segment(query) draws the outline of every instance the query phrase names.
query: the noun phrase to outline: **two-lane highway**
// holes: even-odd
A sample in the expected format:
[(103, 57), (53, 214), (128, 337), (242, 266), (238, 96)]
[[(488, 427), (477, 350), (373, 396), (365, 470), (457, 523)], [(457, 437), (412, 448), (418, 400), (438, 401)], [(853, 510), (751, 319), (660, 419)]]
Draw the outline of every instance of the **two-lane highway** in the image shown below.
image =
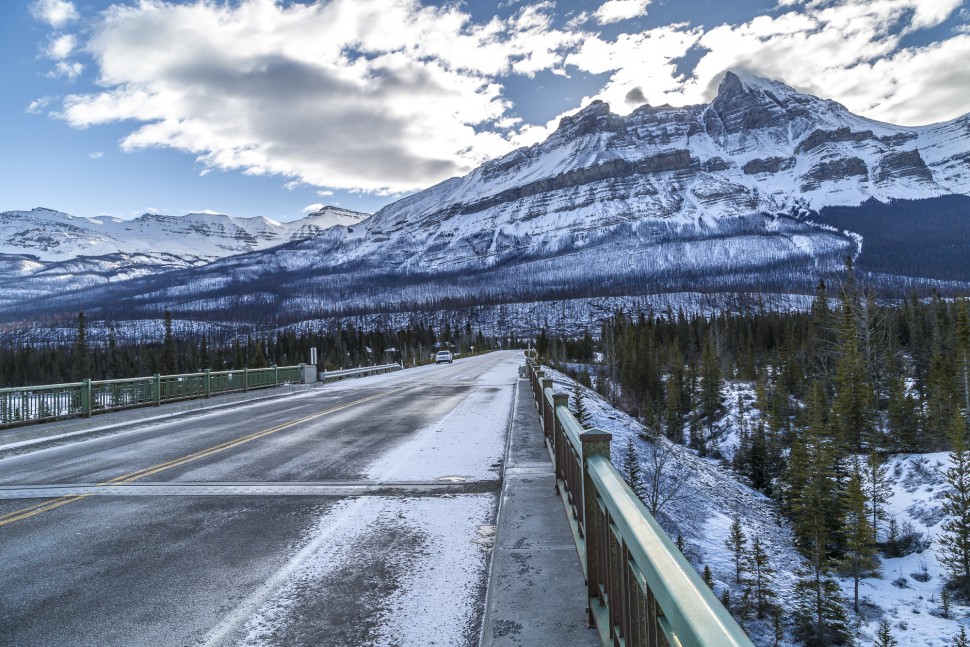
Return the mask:
[(151, 424), (143, 423), (118, 433), (0, 459), (0, 645), (470, 645), (478, 643), (487, 562), (509, 414), (519, 353), (494, 354), (326, 386), (291, 396)]

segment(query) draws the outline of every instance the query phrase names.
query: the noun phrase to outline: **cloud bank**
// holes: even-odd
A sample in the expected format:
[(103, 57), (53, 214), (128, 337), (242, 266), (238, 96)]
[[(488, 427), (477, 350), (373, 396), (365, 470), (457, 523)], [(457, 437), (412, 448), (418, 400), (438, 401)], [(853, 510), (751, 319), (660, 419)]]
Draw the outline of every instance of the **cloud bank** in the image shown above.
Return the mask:
[[(685, 105), (709, 100), (725, 70), (740, 69), (784, 81), (799, 90), (838, 100), (855, 112), (892, 123), (920, 124), (952, 118), (966, 111), (970, 87), (970, 36), (964, 29), (926, 46), (903, 46), (907, 35), (939, 25), (961, 7), (961, 0), (781, 0), (775, 12), (735, 25), (674, 24), (638, 31), (631, 21), (648, 11), (649, 0), (607, 0), (589, 14), (560, 26), (552, 2), (521, 6), (511, 17), (476, 21), (458, 4), (432, 8), (414, 0), (344, 0), (283, 4), (269, 0), (217, 3), (195, 0), (181, 4), (144, 0), (137, 4), (113, 6), (92, 20), (84, 37), (56, 32), (43, 48), (62, 76), (77, 76), (86, 68), (69, 57), (83, 51), (98, 74), (96, 90), (68, 95), (54, 114), (77, 128), (129, 121), (137, 124), (120, 143), (125, 151), (165, 146), (194, 154), (206, 173), (214, 168), (285, 177), (291, 183), (385, 195), (422, 188), (453, 175), (463, 174), (485, 160), (545, 137), (563, 115), (551, 115), (547, 124), (523, 122), (506, 87), (510, 79), (542, 74), (606, 74), (605, 85), (580, 103), (605, 99), (617, 113), (628, 112), (641, 103)], [(59, 29), (79, 19), (74, 4), (60, 0), (39, 0), (30, 6), (35, 18)], [(699, 61), (684, 75), (678, 64), (691, 52), (700, 52)], [(607, 38), (595, 25), (619, 26), (619, 33)]]

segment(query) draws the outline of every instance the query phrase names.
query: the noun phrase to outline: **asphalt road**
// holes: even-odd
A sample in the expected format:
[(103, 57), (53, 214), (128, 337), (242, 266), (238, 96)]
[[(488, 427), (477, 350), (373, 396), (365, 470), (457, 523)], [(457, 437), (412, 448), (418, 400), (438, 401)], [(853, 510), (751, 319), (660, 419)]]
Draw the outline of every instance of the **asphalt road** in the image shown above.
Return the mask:
[(508, 352), (345, 382), (282, 398), (152, 423), (138, 423), (115, 433), (0, 459), (0, 646), (313, 645), (477, 645), (482, 620), (489, 533), (494, 520), (509, 410), (520, 354)]

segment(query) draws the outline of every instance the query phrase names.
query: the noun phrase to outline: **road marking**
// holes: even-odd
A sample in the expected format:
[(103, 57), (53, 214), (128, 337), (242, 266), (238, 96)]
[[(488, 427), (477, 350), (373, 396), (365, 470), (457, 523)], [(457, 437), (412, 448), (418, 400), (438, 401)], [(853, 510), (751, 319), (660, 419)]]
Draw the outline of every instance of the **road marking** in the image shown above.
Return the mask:
[[(346, 497), (367, 496), (397, 496), (403, 494), (410, 496), (433, 496), (440, 493), (459, 494), (476, 494), (497, 490), (502, 482), (496, 479), (469, 480), (459, 477), (445, 477), (429, 481), (334, 481), (312, 482), (149, 482), (104, 485), (98, 484), (77, 484), (0, 486), (0, 500), (32, 498), (41, 499), (100, 496), (332, 496)], [(48, 506), (49, 501), (26, 510)]]
[[(250, 442), (295, 426), (354, 406), (410, 388), (411, 384), (363, 398), (319, 412), (264, 430), (230, 441), (154, 466), (119, 476), (96, 485), (99, 486), (112, 486), (124, 484), (174, 468)], [(0, 527), (16, 522), (91, 496), (87, 495), (74, 496), (70, 495), (8, 513), (0, 516)]]

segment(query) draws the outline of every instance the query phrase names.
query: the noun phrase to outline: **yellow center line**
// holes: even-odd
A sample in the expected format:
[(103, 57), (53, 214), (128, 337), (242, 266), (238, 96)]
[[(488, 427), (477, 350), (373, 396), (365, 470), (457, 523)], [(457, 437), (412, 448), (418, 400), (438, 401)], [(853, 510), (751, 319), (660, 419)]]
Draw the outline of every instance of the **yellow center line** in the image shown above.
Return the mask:
[[(150, 467), (125, 474), (97, 484), (99, 486), (113, 486), (132, 482), (148, 476), (192, 462), (313, 420), (382, 397), (404, 390), (411, 386), (403, 386), (328, 409), (229, 441)], [(49, 511), (75, 501), (90, 497), (90, 495), (72, 495), (58, 498), (5, 514), (0, 516), (0, 527)]]

